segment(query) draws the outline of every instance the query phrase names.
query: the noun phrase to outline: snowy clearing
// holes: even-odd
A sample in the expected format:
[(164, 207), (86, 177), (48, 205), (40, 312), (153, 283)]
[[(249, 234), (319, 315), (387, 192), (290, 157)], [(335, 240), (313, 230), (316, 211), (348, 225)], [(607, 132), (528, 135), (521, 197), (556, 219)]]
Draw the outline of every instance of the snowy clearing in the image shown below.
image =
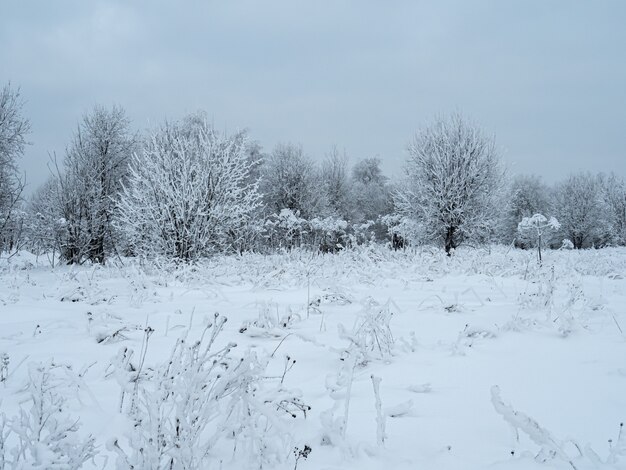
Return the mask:
[[(214, 258), (192, 266), (143, 266), (131, 259), (109, 265), (48, 267), (46, 258), (22, 253), (0, 263), (0, 468), (17, 468), (73, 468), (85, 459), (84, 468), (170, 468), (204, 468), (331, 469), (626, 468), (626, 431), (619, 426), (626, 420), (626, 248), (547, 252), (538, 267), (535, 251), (460, 248), (450, 259), (440, 250), (429, 249), (395, 252), (372, 246), (323, 256), (302, 251), (267, 256), (250, 254)], [(38, 424), (36, 407), (52, 415)]]

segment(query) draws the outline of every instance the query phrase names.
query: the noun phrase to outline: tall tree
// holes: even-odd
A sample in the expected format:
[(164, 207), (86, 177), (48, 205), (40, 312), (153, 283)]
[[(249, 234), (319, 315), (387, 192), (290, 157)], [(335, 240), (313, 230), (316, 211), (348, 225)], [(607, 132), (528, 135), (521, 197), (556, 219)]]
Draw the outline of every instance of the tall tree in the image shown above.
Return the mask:
[(22, 115), (24, 103), (19, 89), (13, 89), (9, 83), (4, 86), (0, 92), (0, 254), (6, 249), (5, 237), (6, 233), (12, 226), (12, 216), (14, 215), (24, 187), (24, 181), (20, 178), (18, 168), (18, 159), (22, 155), (27, 144), (26, 137), (30, 131), (30, 122)]
[(138, 136), (130, 130), (130, 122), (123, 108), (116, 106), (109, 108), (97, 105), (92, 111), (84, 115), (66, 152), (63, 171), (57, 182), (60, 186), (60, 209), (66, 222), (67, 236), (64, 253), (68, 262), (74, 263), (81, 262), (86, 259), (93, 262), (104, 263), (108, 255), (115, 245), (115, 236), (112, 222), (115, 216), (117, 198), (128, 173), (130, 159), (137, 148)]
[(443, 244), (448, 254), (462, 242), (469, 239), (484, 240), (495, 228), (497, 217), (497, 203), (503, 184), (503, 170), (492, 138), (486, 137), (478, 127), (459, 115), (454, 115), (447, 119), (439, 119), (435, 123), (416, 134), (409, 146), (409, 156), (405, 167), (406, 177), (404, 183), (395, 193), (396, 208), (401, 214), (415, 218), (422, 225), (426, 238)]
[(348, 175), (348, 158), (344, 151), (342, 155), (335, 146), (323, 161), (321, 171), (321, 178), (325, 192), (326, 206), (329, 215), (342, 219), (346, 221), (352, 218), (350, 207), (351, 187)]

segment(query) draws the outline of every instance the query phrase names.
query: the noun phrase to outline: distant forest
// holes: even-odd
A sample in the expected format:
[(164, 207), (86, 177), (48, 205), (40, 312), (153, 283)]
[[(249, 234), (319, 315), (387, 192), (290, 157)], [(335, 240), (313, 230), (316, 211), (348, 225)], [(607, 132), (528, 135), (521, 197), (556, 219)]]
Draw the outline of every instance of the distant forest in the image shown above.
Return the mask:
[(24, 102), (19, 89), (7, 83), (0, 92), (0, 255), (26, 250), (39, 254), (52, 253), (65, 263), (105, 263), (108, 258), (125, 256), (158, 257), (189, 261), (219, 253), (266, 252), (302, 247), (327, 253), (362, 244), (382, 243), (396, 249), (432, 243), (452, 254), (459, 245), (505, 244), (524, 249), (543, 246), (555, 249), (598, 248), (626, 244), (626, 187), (624, 179), (613, 174), (572, 173), (556, 184), (547, 186), (538, 175), (508, 175), (499, 155), (494, 139), (469, 119), (458, 114), (434, 119), (430, 125), (407, 137), (407, 156), (402, 177), (392, 181), (382, 173), (379, 158), (367, 158), (353, 162), (337, 148), (330, 149), (324, 161), (317, 164), (298, 143), (284, 143), (267, 152), (244, 131), (228, 135), (213, 129), (203, 113), (192, 114), (178, 121), (165, 121), (145, 135), (135, 132), (123, 108), (96, 106), (81, 118), (61, 158), (51, 160), (52, 176), (29, 198), (24, 198), (24, 180), (18, 165), (27, 144), (31, 126), (23, 111)]

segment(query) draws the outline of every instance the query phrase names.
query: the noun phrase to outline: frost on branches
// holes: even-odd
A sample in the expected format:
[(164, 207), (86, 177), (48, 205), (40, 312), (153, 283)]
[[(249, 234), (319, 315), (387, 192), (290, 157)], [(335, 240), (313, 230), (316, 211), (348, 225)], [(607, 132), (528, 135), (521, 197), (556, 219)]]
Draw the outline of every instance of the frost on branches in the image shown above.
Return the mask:
[(217, 132), (200, 116), (191, 116), (181, 122), (165, 124), (148, 139), (141, 154), (135, 156), (127, 185), (123, 188), (118, 225), (127, 234), (130, 253), (153, 256), (165, 255), (188, 261), (219, 251), (223, 251), (235, 245), (238, 237), (247, 225), (259, 202), (256, 182), (250, 182), (249, 176), (253, 164), (246, 156), (246, 134), (242, 132), (229, 136)]
[(84, 439), (79, 436), (80, 421), (67, 415), (66, 408), (66, 399), (57, 388), (54, 374), (55, 364), (42, 365), (32, 364), (29, 371), (29, 380), (27, 386), (29, 397), (27, 409), (21, 408), (18, 415), (10, 419), (4, 414), (0, 412), (0, 469), (18, 468), (78, 469), (97, 454), (95, 440), (91, 435)]
[(409, 148), (409, 157), (405, 168), (406, 178), (396, 191), (394, 196), (397, 213), (420, 220), (425, 229), (426, 241), (435, 241), (443, 244), (448, 254), (465, 240), (487, 241), (496, 227), (497, 220), (498, 198), (501, 192), (503, 181), (503, 173), (493, 139), (485, 137), (480, 129), (466, 121), (462, 116), (454, 115), (446, 120), (440, 119), (429, 127), (417, 133)]
[(9, 83), (0, 90), (0, 254), (13, 248), (11, 238), (6, 235), (11, 232), (13, 219), (24, 188), (24, 181), (20, 178), (17, 163), (27, 144), (26, 137), (30, 130), (30, 122), (21, 115), (24, 102), (21, 97), (19, 88), (14, 90)]

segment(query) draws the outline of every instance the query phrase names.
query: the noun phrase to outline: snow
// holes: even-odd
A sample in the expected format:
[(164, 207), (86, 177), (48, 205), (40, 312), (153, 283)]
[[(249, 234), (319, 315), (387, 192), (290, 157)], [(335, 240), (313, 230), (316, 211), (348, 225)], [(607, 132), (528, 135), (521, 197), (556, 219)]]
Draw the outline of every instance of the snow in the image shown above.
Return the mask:
[[(272, 255), (221, 256), (189, 266), (143, 264), (128, 258), (121, 264), (48, 267), (46, 258), (23, 253), (0, 261), (0, 357), (8, 357), (8, 367), (0, 366), (0, 410), (8, 421), (30, 408), (27, 383), (30, 371), (39, 364), (51, 371), (55, 388), (66, 400), (68, 416), (80, 420), (79, 436), (96, 438), (97, 454), (84, 468), (123, 468), (113, 442), (129, 453), (134, 421), (127, 408), (134, 385), (121, 365), (120, 349), (134, 350), (131, 362), (137, 366), (146, 349), (139, 385), (147, 389), (180, 337), (197, 340), (217, 312), (228, 319), (216, 341), (218, 349), (235, 342), (234, 358), (257, 356), (264, 376), (246, 398), (263, 397), (268, 401), (292, 392), (312, 409), (295, 417), (273, 408), (265, 448), (277, 452), (262, 468), (333, 469), (427, 468), (440, 469), (626, 468), (626, 430), (619, 437), (620, 423), (626, 421), (626, 248), (546, 252), (540, 267), (533, 252), (496, 247), (481, 249), (459, 248), (450, 259), (442, 251), (427, 248), (395, 253), (374, 245), (327, 256), (295, 251)], [(252, 435), (253, 428), (244, 428), (240, 436), (221, 439), (211, 455), (212, 469), (259, 468), (262, 437)], [(128, 395), (120, 413), (121, 386)], [(145, 347), (146, 326), (153, 329)], [(49, 452), (39, 448), (40, 459)]]

